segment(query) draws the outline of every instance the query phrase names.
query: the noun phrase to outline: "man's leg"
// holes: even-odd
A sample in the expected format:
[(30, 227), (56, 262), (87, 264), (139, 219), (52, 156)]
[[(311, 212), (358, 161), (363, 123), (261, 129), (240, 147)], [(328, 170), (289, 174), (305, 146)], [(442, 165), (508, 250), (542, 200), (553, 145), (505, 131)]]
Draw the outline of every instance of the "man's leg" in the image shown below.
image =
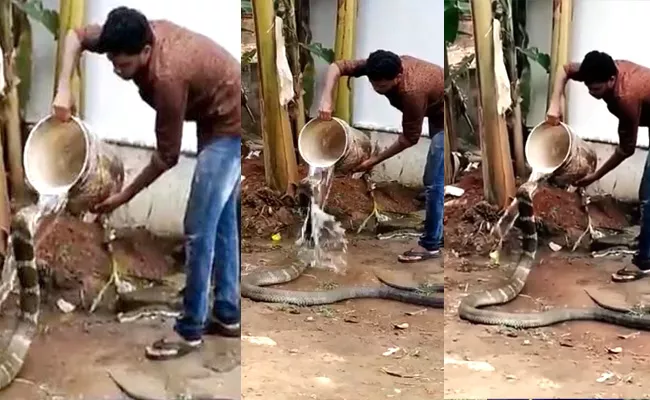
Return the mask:
[(650, 152), (647, 157), (641, 182), (639, 189), (640, 209), (641, 213), (640, 223), (641, 227), (638, 239), (638, 245), (636, 253), (632, 261), (633, 265), (622, 269), (612, 275), (612, 280), (616, 282), (626, 282), (640, 279), (650, 275)]
[(215, 252), (218, 256), (214, 260), (213, 272), (214, 276), (214, 301), (211, 318), (205, 333), (234, 337), (239, 336), (241, 331), (240, 326), (241, 313), (240, 304), (240, 242), (238, 225), (238, 207), (240, 195), (240, 188), (239, 184), (232, 194), (222, 213), (217, 230)]
[(432, 137), (426, 163), (424, 177), (423, 179), (426, 192), (426, 216), (424, 226), (424, 232), (420, 238), (417, 249), (412, 249), (399, 256), (398, 260), (402, 262), (416, 262), (439, 257), (443, 231), (444, 193), (444, 132), (439, 132)]
[(209, 293), (213, 262), (215, 254), (214, 248), (218, 225), (223, 210), (230, 199), (233, 191), (240, 179), (240, 160), (239, 156), (240, 142), (239, 138), (223, 137), (214, 140), (201, 151), (198, 155), (184, 222), (186, 254), (186, 282), (183, 301), (184, 311), (174, 328), (180, 340), (170, 341), (162, 340), (147, 348), (147, 357), (154, 359), (166, 359), (181, 356), (199, 347), (207, 314)]

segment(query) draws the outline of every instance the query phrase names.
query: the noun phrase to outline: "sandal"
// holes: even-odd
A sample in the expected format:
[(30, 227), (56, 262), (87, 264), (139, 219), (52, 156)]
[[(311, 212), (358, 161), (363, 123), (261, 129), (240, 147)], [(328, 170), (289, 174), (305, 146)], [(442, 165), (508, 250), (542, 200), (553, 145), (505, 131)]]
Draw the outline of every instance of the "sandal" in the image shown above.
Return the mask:
[(629, 282), (638, 280), (650, 276), (650, 270), (642, 270), (637, 267), (633, 267), (636, 269), (628, 269), (628, 266), (619, 270), (611, 276), (612, 281), (617, 282)]
[(398, 261), (404, 263), (412, 263), (439, 258), (440, 256), (440, 250), (428, 251), (420, 251), (412, 249), (398, 256)]
[(151, 360), (168, 360), (182, 357), (200, 348), (203, 342), (199, 340), (192, 341), (182, 340), (169, 341), (165, 339), (161, 339), (146, 347), (145, 352), (146, 357)]

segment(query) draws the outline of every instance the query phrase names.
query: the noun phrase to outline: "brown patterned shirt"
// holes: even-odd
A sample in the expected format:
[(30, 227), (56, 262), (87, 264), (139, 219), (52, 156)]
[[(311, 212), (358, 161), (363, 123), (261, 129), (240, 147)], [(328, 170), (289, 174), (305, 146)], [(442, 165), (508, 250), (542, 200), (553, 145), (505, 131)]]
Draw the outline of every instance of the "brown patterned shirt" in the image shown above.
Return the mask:
[[(403, 136), (411, 143), (415, 145), (420, 139), (424, 117), (428, 117), (429, 127), (429, 133), (431, 137), (438, 131), (444, 129), (444, 73), (443, 68), (429, 62), (410, 56), (401, 56), (403, 71), (403, 76), (397, 87), (385, 94), (391, 105), (403, 112), (402, 123)], [(342, 60), (334, 62), (340, 70), (342, 76), (360, 77), (365, 75), (366, 59)]]
[[(618, 133), (619, 137), (619, 151), (623, 154), (628, 156), (633, 154), (636, 148), (638, 127), (642, 126), (646, 127), (650, 126), (650, 69), (626, 60), (615, 60), (618, 71), (612, 97), (604, 99), (609, 111), (619, 119)], [(583, 78), (579, 74), (580, 63), (568, 63), (563, 68), (571, 80), (582, 82)]]
[[(150, 61), (145, 69), (139, 72), (133, 80), (138, 87), (141, 98), (157, 112), (155, 127), (159, 160), (169, 168), (177, 163), (180, 153), (183, 121), (197, 121), (197, 134), (199, 151), (214, 137), (222, 135), (241, 135), (241, 67), (237, 60), (229, 52), (209, 38), (166, 20), (150, 21), (154, 34), (154, 42)], [(98, 45), (98, 40), (102, 29), (101, 25), (88, 25), (75, 31), (82, 45), (82, 49), (98, 53), (102, 52)]]

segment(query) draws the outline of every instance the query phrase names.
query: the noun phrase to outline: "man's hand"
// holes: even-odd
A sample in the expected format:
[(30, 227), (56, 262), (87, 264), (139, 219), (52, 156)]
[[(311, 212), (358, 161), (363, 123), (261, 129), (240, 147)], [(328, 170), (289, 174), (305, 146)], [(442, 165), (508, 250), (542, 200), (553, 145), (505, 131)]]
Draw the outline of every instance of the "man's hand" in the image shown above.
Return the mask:
[(562, 118), (561, 104), (556, 102), (551, 102), (547, 111), (546, 116), (546, 123), (553, 125), (559, 125)]
[(106, 214), (110, 213), (130, 200), (130, 196), (124, 191), (122, 191), (109, 197), (101, 203), (95, 206), (91, 211), (96, 214)]
[(585, 187), (590, 185), (596, 181), (600, 179), (596, 174), (597, 173), (592, 173), (575, 182), (573, 186), (580, 187)]
[(362, 162), (355, 167), (354, 168), (352, 172), (354, 173), (361, 172), (366, 172), (370, 170), (378, 163), (376, 158), (374, 157), (370, 157), (370, 158)]
[(57, 92), (52, 104), (52, 111), (54, 116), (59, 120), (63, 122), (66, 122), (70, 120), (73, 112), (74, 111), (74, 107), (71, 94), (69, 90), (65, 88), (60, 88)]
[(331, 99), (327, 96), (323, 94), (319, 107), (319, 117), (321, 120), (325, 120), (327, 121), (332, 119), (332, 103)]

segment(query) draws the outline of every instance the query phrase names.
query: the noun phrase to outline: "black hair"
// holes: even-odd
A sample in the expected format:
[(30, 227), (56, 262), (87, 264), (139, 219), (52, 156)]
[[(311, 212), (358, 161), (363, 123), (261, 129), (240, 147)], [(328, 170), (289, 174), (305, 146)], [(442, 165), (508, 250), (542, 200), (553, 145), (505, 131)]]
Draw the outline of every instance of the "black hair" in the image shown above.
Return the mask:
[(402, 62), (400, 57), (396, 54), (392, 52), (384, 50), (376, 50), (369, 55), (366, 62), (366, 74), (371, 81), (394, 80), (402, 71)]
[(137, 10), (122, 6), (114, 9), (109, 13), (102, 29), (99, 40), (99, 46), (103, 52), (108, 53), (134, 55), (140, 53), (146, 45), (151, 45), (153, 42), (153, 32), (146, 16)]
[(580, 66), (578, 74), (581, 77), (585, 84), (600, 83), (609, 81), (612, 77), (617, 75), (618, 70), (614, 61), (610, 55), (606, 53), (593, 50), (586, 54)]

